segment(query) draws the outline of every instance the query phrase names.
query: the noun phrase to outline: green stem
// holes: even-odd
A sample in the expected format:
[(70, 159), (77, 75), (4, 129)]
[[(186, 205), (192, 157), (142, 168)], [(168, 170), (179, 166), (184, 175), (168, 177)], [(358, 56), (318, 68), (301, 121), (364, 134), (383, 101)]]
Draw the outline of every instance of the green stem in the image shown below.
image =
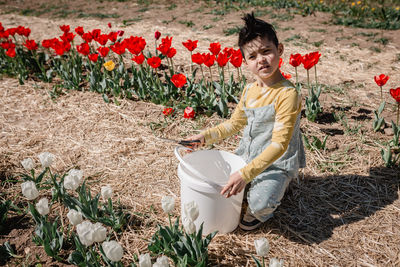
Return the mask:
[(316, 64), (314, 67), (315, 73), (315, 77), (316, 85), (318, 85), (317, 74)]
[(400, 107), (400, 103), (398, 103), (397, 108), (397, 125), (399, 125), (399, 117)]
[(383, 98), (382, 90), (382, 86), (380, 86), (380, 91), (381, 103)]
[(296, 86), (298, 83), (298, 76), (297, 67), (295, 67), (296, 77)]
[(309, 75), (309, 71), (307, 68), (307, 78), (308, 84), (308, 88), (310, 88), (310, 80)]

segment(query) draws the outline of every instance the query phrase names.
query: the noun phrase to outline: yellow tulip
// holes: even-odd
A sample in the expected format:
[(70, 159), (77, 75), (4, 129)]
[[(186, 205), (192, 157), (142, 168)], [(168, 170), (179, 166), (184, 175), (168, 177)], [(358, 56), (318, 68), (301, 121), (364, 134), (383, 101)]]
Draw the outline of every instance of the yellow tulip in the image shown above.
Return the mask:
[(399, 11), (400, 9), (400, 7), (396, 7), (396, 11)]
[(351, 5), (354, 6), (355, 6), (355, 3), (353, 1)]
[(361, 1), (359, 1), (358, 0), (357, 5), (360, 5), (361, 3)]
[(108, 61), (103, 64), (103, 65), (108, 71), (112, 71), (115, 67), (115, 63), (111, 60)]

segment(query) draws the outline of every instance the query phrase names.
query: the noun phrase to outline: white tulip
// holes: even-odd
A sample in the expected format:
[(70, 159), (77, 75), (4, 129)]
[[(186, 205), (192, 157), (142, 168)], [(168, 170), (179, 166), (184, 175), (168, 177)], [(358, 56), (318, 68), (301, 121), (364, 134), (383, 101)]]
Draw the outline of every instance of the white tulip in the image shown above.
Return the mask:
[(152, 265), (150, 256), (147, 252), (146, 254), (141, 254), (139, 257), (139, 267), (151, 267)]
[(41, 199), (37, 202), (35, 206), (37, 210), (39, 213), (39, 214), (43, 215), (43, 216), (48, 214), (50, 210), (49, 207), (48, 203), (48, 199), (47, 198), (43, 198)]
[(192, 234), (192, 233), (196, 232), (196, 227), (192, 220), (189, 218), (186, 217), (184, 218), (182, 223), (186, 233), (188, 234)]
[(268, 254), (270, 246), (268, 240), (265, 238), (261, 238), (259, 239), (254, 241), (254, 243), (257, 255), (263, 257), (264, 257)]
[(175, 198), (171, 196), (163, 196), (161, 200), (161, 204), (162, 208), (163, 209), (165, 213), (171, 213), (173, 210), (175, 206)]
[(83, 245), (84, 244), (85, 246), (89, 246), (93, 244), (94, 242), (94, 235), (93, 226), (91, 222), (86, 220), (81, 223), (77, 225), (76, 229), (78, 234), (79, 239)]
[(106, 241), (102, 243), (102, 247), (105, 254), (107, 258), (114, 262), (117, 262), (121, 260), (123, 255), (123, 249), (121, 245), (116, 241), (112, 240), (113, 241)]
[(108, 199), (112, 197), (113, 190), (112, 190), (111, 186), (107, 185), (108, 186), (102, 186), (101, 189), (101, 195), (103, 199), (103, 200), (107, 201)]
[(56, 157), (52, 154), (48, 152), (44, 152), (38, 155), (41, 164), (44, 168), (49, 167), (51, 166), (55, 158)]
[(36, 184), (32, 181), (27, 181), (21, 184), (22, 193), (28, 200), (32, 200), (38, 197), (39, 195), (39, 193), (36, 187)]
[(156, 263), (153, 264), (153, 267), (167, 267), (169, 266), (168, 257), (164, 256), (160, 256), (162, 257), (157, 258)]
[(83, 171), (75, 169), (71, 169), (65, 177), (64, 180), (64, 187), (69, 190), (76, 190), (82, 182), (83, 175)]
[(69, 220), (72, 225), (76, 225), (80, 224), (83, 220), (82, 215), (82, 213), (73, 209), (71, 209), (67, 214), (67, 216)]
[(22, 165), (25, 170), (29, 172), (29, 171), (33, 169), (35, 165), (32, 159), (31, 158), (27, 158), (22, 161), (21, 162)]
[(98, 222), (93, 225), (92, 224), (93, 234), (93, 238), (94, 242), (102, 242), (106, 239), (107, 233), (107, 229), (100, 223)]
[(284, 265), (284, 260), (282, 259), (280, 260), (276, 258), (271, 258), (270, 260), (269, 267), (283, 267)]
[(199, 210), (198, 205), (195, 201), (190, 201), (192, 202), (185, 203), (184, 206), (184, 211), (186, 216), (190, 218), (193, 222), (198, 218), (199, 214)]

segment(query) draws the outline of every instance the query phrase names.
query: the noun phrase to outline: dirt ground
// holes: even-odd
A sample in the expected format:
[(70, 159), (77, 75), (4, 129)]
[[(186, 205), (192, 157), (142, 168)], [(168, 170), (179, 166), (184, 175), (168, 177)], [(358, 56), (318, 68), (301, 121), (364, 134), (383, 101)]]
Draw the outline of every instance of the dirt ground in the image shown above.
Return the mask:
[[(86, 1), (2, 0), (0, 4), (0, 20), (4, 27), (26, 26), (32, 29), (31, 39), (40, 40), (60, 35), (59, 25), (83, 26), (85, 30), (100, 29), (108, 31), (107, 23), (111, 22), (114, 30), (125, 30), (125, 36), (135, 35), (144, 37), (151, 48), (154, 30), (173, 36), (173, 45), (178, 51), (175, 62), (183, 66), (189, 62), (189, 54), (180, 43), (189, 39), (199, 39), (199, 52), (205, 52), (210, 42), (218, 41), (224, 46), (236, 46), (237, 35), (226, 36), (223, 31), (241, 25), (240, 17), (246, 12), (266, 10), (261, 18), (277, 25), (278, 38), (285, 44), (283, 72), (294, 74), (294, 70), (288, 63), (290, 54), (320, 51), (322, 56), (318, 65), (318, 80), (327, 87), (320, 97), (324, 112), (314, 124), (302, 117), (302, 133), (322, 138), (329, 134), (326, 151), (307, 151), (308, 166), (301, 171), (299, 180), (292, 183), (274, 218), (254, 232), (244, 232), (239, 229), (230, 234), (217, 236), (210, 245), (210, 266), (253, 266), (254, 240), (264, 236), (270, 241), (271, 249), (269, 256), (285, 259), (285, 266), (400, 266), (400, 227), (397, 222), (400, 215), (399, 186), (399, 169), (384, 168), (380, 153), (383, 141), (391, 138), (389, 126), (382, 132), (374, 133), (371, 128), (374, 110), (379, 106), (379, 90), (372, 77), (383, 73), (391, 78), (384, 88), (387, 106), (383, 114), (387, 122), (395, 119), (395, 105), (387, 89), (400, 87), (400, 32), (350, 28), (329, 24), (329, 15), (320, 12), (308, 17), (296, 15), (290, 20), (284, 21), (287, 11), (264, 8), (251, 8), (231, 12), (223, 16), (214, 14), (221, 8), (202, 2), (158, 2), (147, 5), (134, 2)], [(48, 94), (52, 85), (31, 81), (19, 86), (17, 79), (3, 77), (0, 81), (0, 172), (3, 177), (22, 171), (19, 161), (27, 157), (35, 158), (41, 152), (48, 151), (56, 155), (55, 172), (75, 167), (82, 169), (96, 193), (102, 185), (111, 184), (114, 190), (114, 199), (129, 207), (137, 222), (118, 239), (125, 249), (124, 262), (133, 261), (133, 255), (147, 252), (147, 241), (155, 231), (157, 223), (166, 223), (166, 216), (161, 212), (160, 201), (162, 195), (171, 194), (176, 196), (179, 204), (179, 179), (176, 172), (178, 162), (173, 153), (174, 145), (163, 141), (157, 137), (180, 138), (216, 124), (222, 120), (216, 116), (198, 118), (192, 121), (177, 117), (165, 121), (161, 112), (163, 107), (149, 103), (122, 100), (121, 105), (107, 104), (96, 93), (71, 91), (53, 101)], [(0, 243), (9, 239), (23, 258), (4, 264), (12, 266), (40, 262), (33, 256), (38, 254), (45, 266), (54, 264), (29, 240), (33, 229), (29, 227), (29, 218), (16, 216), (11, 219), (18, 222), (20, 229), (9, 228), (5, 234), (0, 235)], [(218, 149), (233, 151), (239, 140), (230, 138), (214, 147)], [(333, 114), (344, 114), (347, 120), (335, 121)], [(306, 81), (306, 72), (299, 68), (300, 81)], [(374, 41), (380, 38), (389, 38), (385, 46)], [(5, 190), (18, 191), (20, 186), (11, 184)], [(102, 19), (96, 13), (115, 17)], [(24, 201), (20, 195), (12, 201)]]

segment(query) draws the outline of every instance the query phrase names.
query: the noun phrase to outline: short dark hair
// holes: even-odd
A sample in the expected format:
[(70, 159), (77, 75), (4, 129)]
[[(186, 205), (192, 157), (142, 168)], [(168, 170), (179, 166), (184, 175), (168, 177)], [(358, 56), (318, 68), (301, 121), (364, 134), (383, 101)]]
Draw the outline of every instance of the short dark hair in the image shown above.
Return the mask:
[(256, 19), (253, 12), (247, 14), (242, 18), (245, 22), (245, 26), (240, 30), (239, 35), (238, 43), (243, 55), (243, 46), (247, 43), (258, 37), (262, 38), (266, 37), (278, 47), (279, 42), (274, 27), (269, 23), (260, 19)]

